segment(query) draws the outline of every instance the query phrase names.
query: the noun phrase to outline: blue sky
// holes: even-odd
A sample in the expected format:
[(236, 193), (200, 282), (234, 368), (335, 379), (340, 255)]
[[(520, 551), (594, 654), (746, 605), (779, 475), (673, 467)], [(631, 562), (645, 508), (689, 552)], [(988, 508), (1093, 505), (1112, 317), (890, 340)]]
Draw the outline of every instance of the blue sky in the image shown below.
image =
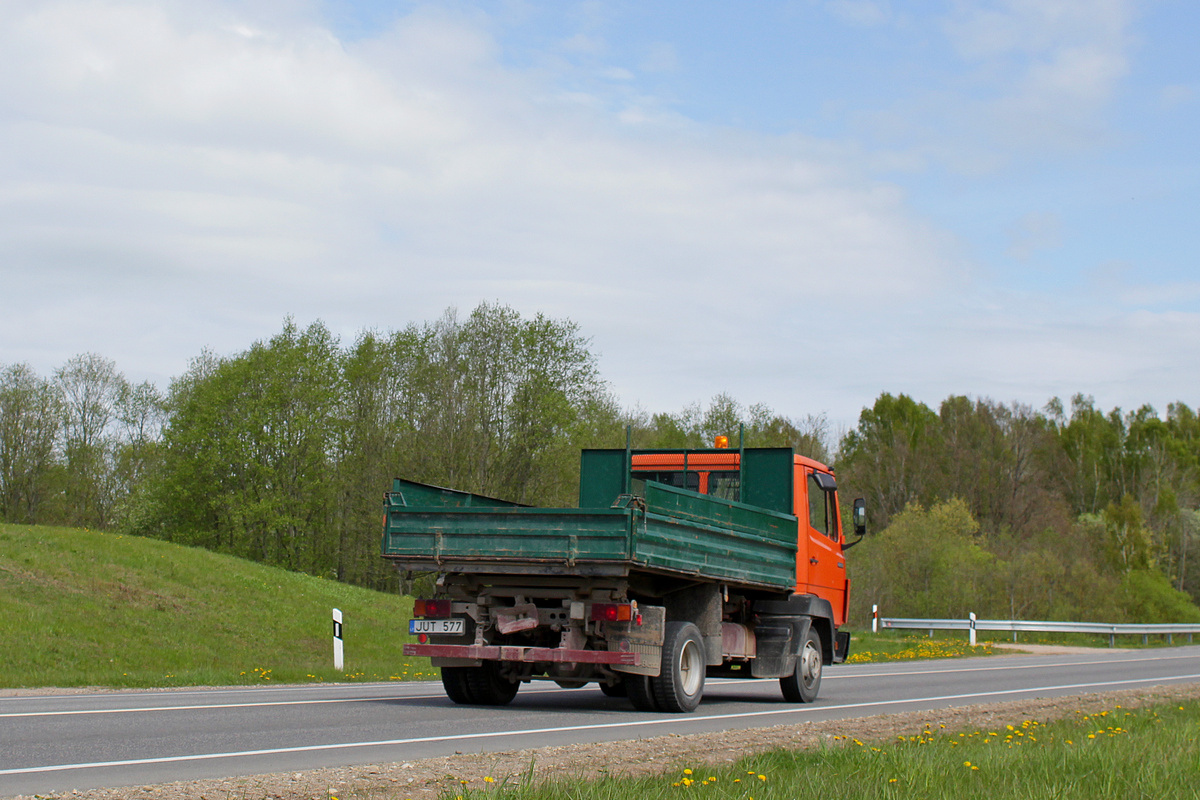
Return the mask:
[(933, 405), (952, 393), (1041, 406), (1052, 397), (1088, 393), (1104, 408), (1200, 402), (1200, 294), (1197, 145), (1200, 134), (1200, 6), (1177, 0), (958, 0), (915, 4), (872, 0), (768, 2), (222, 2), (218, 0), (5, 0), (0, 38), (0, 365), (27, 361), (45, 375), (80, 351), (99, 352), (134, 379), (168, 384), (203, 348), (230, 354), (278, 331), (285, 316), (323, 321), (348, 342), (363, 328), (387, 330), (490, 300), (579, 322), (623, 406), (670, 412), (722, 392), (794, 416), (822, 414), (846, 426), (882, 392), (904, 392)]

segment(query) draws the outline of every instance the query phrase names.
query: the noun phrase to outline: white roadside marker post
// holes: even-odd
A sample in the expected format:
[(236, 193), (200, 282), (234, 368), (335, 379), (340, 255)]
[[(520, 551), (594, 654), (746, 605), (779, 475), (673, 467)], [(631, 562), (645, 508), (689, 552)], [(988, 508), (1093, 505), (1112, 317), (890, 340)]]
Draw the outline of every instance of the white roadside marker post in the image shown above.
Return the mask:
[(970, 612), (969, 617), (969, 643), (971, 647), (976, 647), (976, 615), (974, 612)]
[(333, 608), (333, 627), (334, 669), (338, 671), (343, 670), (344, 664), (343, 635), (342, 614), (341, 609)]

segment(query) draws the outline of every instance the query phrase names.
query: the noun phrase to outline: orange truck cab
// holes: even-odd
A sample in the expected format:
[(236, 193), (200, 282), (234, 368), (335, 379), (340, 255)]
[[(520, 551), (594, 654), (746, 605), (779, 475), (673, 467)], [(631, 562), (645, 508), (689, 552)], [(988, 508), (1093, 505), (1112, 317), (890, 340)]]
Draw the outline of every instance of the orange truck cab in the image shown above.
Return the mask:
[[(846, 576), (844, 545), (835, 476), (827, 466), (805, 456), (795, 455), (793, 471), (793, 513), (797, 518), (797, 547), (795, 593), (813, 595), (829, 601), (834, 613), (834, 625), (840, 626), (846, 623), (849, 598), (849, 580)], [(741, 500), (740, 455), (737, 450), (699, 453), (694, 452), (641, 454), (632, 455), (633, 477), (645, 481), (652, 481), (736, 502)]]

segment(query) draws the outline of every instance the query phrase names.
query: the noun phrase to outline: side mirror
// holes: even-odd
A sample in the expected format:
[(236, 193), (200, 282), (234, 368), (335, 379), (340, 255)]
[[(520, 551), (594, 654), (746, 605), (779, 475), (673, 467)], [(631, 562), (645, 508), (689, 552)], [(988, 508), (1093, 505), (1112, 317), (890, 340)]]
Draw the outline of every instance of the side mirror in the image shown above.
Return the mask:
[(862, 498), (858, 498), (853, 501), (853, 506), (852, 519), (856, 535), (863, 536), (866, 534), (866, 513), (865, 500)]
[(852, 541), (848, 540), (844, 542), (843, 549), (846, 550), (862, 541), (866, 533), (866, 513), (865, 500), (862, 498), (858, 498), (853, 501), (852, 518), (855, 533), (858, 538)]

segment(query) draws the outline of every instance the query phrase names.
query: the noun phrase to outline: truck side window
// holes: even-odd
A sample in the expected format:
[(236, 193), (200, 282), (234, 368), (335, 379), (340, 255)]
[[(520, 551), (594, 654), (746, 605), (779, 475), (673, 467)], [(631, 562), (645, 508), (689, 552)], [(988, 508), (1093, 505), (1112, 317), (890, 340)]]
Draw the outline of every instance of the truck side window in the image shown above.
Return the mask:
[(814, 475), (810, 474), (808, 482), (808, 498), (810, 526), (816, 530), (836, 541), (837, 537), (836, 528), (833, 523), (832, 516), (832, 505), (829, 494), (820, 487)]
[(710, 471), (708, 475), (707, 494), (719, 498), (732, 501), (740, 501), (740, 473), (736, 471)]

